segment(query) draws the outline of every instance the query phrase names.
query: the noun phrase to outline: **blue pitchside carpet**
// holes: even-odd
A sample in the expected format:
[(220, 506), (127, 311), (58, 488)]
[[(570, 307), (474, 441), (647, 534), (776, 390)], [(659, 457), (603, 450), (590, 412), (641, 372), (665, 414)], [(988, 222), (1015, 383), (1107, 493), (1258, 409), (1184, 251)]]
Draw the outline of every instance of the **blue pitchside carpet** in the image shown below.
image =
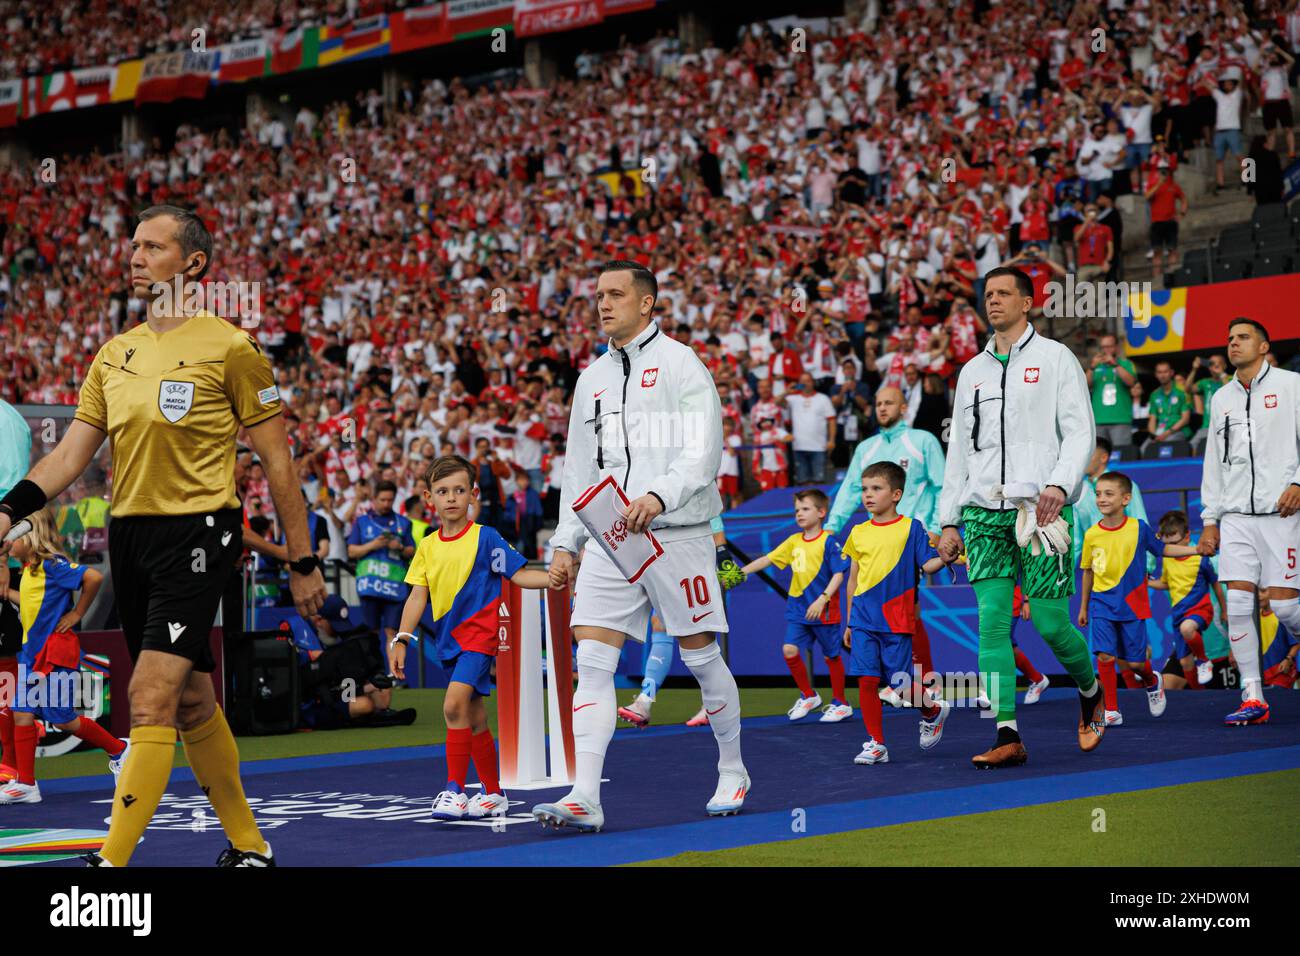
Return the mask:
[[(688, 850), (711, 850), (1300, 767), (1300, 694), (1271, 694), (1272, 719), (1267, 725), (1230, 729), (1221, 720), (1239, 698), (1234, 691), (1171, 693), (1164, 717), (1151, 718), (1141, 691), (1120, 691), (1125, 725), (1108, 731), (1098, 751), (1085, 756), (1077, 748), (1075, 692), (1054, 688), (1039, 704), (1019, 709), (1018, 719), (1030, 758), (1025, 767), (1000, 771), (976, 771), (969, 758), (990, 746), (994, 725), (973, 709), (954, 708), (940, 745), (926, 754), (919, 749), (916, 712), (885, 707), (889, 765), (858, 766), (851, 763), (865, 737), (860, 717), (824, 726), (813, 716), (795, 724), (780, 716), (745, 720), (742, 744), (753, 787), (740, 816), (712, 819), (703, 810), (716, 785), (716, 747), (709, 729), (678, 726), (618, 731), (609, 749), (601, 798), (608, 824), (601, 834), (545, 831), (528, 814), (532, 804), (563, 795), (564, 789), (512, 793), (510, 815), (500, 821), (444, 823), (429, 819), (430, 804), (446, 773), (441, 746), (411, 747), (250, 762), (243, 769), (246, 792), (280, 866), (605, 865), (660, 858)], [(187, 769), (175, 771), (157, 815), (132, 860), (132, 866), (211, 866), (226, 842), (219, 824)], [(107, 829), (113, 780), (105, 775), (42, 783), (43, 804), (0, 807), (0, 828), (59, 828), (74, 833)], [(77, 866), (67, 858), (39, 865)]]

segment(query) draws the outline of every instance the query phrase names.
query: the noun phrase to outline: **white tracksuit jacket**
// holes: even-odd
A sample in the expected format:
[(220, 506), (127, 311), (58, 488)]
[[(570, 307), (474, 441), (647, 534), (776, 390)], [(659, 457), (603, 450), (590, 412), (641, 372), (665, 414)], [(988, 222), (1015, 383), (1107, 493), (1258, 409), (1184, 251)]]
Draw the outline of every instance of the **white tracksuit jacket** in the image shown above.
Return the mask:
[(944, 527), (961, 525), (961, 507), (969, 504), (1000, 511), (1013, 506), (988, 498), (994, 486), (1028, 481), (1039, 489), (1052, 484), (1064, 489), (1068, 504), (1078, 501), (1086, 468), (1095, 447), (1095, 427), (1085, 373), (1073, 353), (1061, 343), (1042, 337), (1030, 323), (1011, 351), (1006, 367), (994, 356), (994, 341), (962, 368), (958, 379), (943, 486), (939, 502), (939, 524)]
[(1248, 390), (1236, 376), (1213, 395), (1205, 424), (1208, 433), (1201, 489), (1203, 523), (1214, 526), (1224, 514), (1234, 513), (1254, 515), (1277, 514), (1277, 501), (1290, 484), (1300, 484), (1300, 375), (1265, 363)]
[(581, 373), (575, 386), (562, 480), (559, 522), (550, 540), (553, 547), (577, 554), (589, 535), (571, 505), (584, 490), (611, 474), (632, 500), (651, 492), (661, 499), (665, 511), (650, 524), (660, 542), (710, 534), (709, 522), (723, 510), (716, 482), (722, 451), (721, 402), (709, 372), (690, 348), (669, 338), (653, 323), (623, 350), (611, 347)]

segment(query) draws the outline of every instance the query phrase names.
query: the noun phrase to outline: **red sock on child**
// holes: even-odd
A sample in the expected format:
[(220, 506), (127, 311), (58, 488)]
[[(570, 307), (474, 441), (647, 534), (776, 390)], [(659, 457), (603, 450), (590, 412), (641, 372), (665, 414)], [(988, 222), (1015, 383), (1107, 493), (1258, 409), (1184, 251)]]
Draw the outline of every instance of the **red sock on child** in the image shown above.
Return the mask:
[(863, 676), (858, 678), (858, 684), (860, 695), (859, 706), (866, 729), (870, 737), (878, 743), (883, 743), (883, 715), (882, 704), (879, 698), (879, 690), (880, 678)]
[(493, 737), (489, 729), (472, 736), (470, 744), (473, 763), (485, 795), (500, 793), (500, 786), (498, 776), (498, 756)]
[(101, 748), (111, 756), (117, 757), (125, 748), (125, 742), (115, 737), (96, 722), (82, 715), (79, 719), (78, 728), (74, 731), (74, 735), (96, 747)]
[(472, 730), (468, 728), (449, 728), (447, 733), (446, 748), (446, 755), (448, 770), (448, 783), (454, 783), (463, 791), (466, 781), (471, 753)]
[(1144, 685), (1136, 673), (1126, 668), (1118, 673), (1126, 688), (1131, 689), (1139, 689)]
[(915, 627), (913, 635), (913, 661), (920, 666), (920, 678), (922, 682), (933, 669), (930, 644), (927, 632), (919, 614), (916, 614)]
[(1016, 667), (1032, 682), (1037, 683), (1041, 681), (1043, 676), (1034, 666), (1024, 653), (1017, 647), (1014, 652)]
[(837, 656), (833, 658), (825, 658), (831, 679), (833, 700), (843, 703), (847, 703), (845, 684), (845, 670), (842, 656)]
[(1118, 711), (1116, 668), (1115, 660), (1111, 660), (1106, 662), (1098, 661), (1098, 673), (1102, 685), (1106, 711)]
[(30, 785), (35, 783), (34, 770), (35, 756), (38, 734), (35, 724), (24, 726), (15, 726), (15, 742), (17, 782)]
[(9, 707), (0, 708), (0, 764), (16, 769), (15, 739), (12, 713)]
[(795, 655), (784, 659), (803, 697), (812, 697), (814, 693), (808, 677), (806, 667), (801, 654), (797, 653)]
[(1188, 689), (1200, 689), (1198, 674), (1196, 665), (1193, 662), (1192, 666), (1183, 669), (1183, 673), (1188, 685)]
[(1144, 689), (1153, 690), (1156, 681), (1161, 680), (1154, 673), (1149, 659), (1142, 664), (1144, 665), (1135, 673), (1141, 678), (1142, 682), (1140, 686)]

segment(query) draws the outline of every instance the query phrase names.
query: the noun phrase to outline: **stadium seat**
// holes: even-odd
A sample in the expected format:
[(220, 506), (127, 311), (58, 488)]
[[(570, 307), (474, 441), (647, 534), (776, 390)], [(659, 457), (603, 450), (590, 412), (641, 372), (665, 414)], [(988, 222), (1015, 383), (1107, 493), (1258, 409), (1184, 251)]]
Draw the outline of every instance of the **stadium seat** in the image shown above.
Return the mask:
[(1232, 281), (1247, 278), (1253, 255), (1238, 255), (1220, 257), (1214, 262), (1211, 281), (1216, 282)]
[(1256, 278), (1281, 275), (1291, 272), (1291, 258), (1274, 254), (1260, 254), (1253, 259), (1251, 265), (1251, 277)]
[(1141, 458), (1140, 449), (1134, 445), (1127, 445), (1114, 449), (1110, 456), (1109, 461), (1114, 462), (1139, 460)]
[(1252, 213), (1251, 222), (1255, 224), (1261, 224), (1278, 222), (1289, 223), (1291, 218), (1290, 212), (1283, 202), (1257, 205)]
[(1259, 224), (1255, 227), (1254, 240), (1257, 246), (1261, 247), (1282, 244), (1289, 244), (1294, 246), (1294, 240), (1292, 236), (1291, 225), (1289, 221), (1271, 221), (1271, 222)]
[(1147, 460), (1160, 460), (1174, 458), (1191, 457), (1192, 451), (1188, 441), (1156, 442), (1148, 445), (1142, 457)]
[(1217, 256), (1222, 257), (1245, 253), (1254, 243), (1254, 226), (1250, 223), (1238, 223), (1222, 230), (1215, 241), (1215, 251)]
[(1180, 266), (1174, 271), (1175, 278), (1174, 283), (1177, 287), (1204, 284), (1210, 281), (1209, 259), (1208, 250), (1201, 248), (1196, 248), (1187, 251)]

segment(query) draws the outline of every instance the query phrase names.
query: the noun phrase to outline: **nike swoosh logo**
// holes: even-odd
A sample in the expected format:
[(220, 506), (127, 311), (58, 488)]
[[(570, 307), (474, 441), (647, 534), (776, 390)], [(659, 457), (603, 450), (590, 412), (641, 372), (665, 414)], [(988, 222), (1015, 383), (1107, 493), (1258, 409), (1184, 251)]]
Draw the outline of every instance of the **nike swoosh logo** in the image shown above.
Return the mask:
[(709, 710), (708, 711), (706, 707), (706, 713), (711, 716), (716, 714), (726, 707), (725, 703), (715, 710)]
[(1230, 641), (1236, 642), (1243, 639), (1248, 635), (1243, 634), (1242, 635), (1230, 636)]
[(608, 389), (606, 388), (605, 388), (594, 394), (593, 398), (598, 398)]
[(713, 613), (712, 611), (708, 612), (705, 612), (705, 614), (694, 616), (692, 618), (693, 623), (697, 623), (705, 617), (706, 617)]
[(590, 702), (573, 708), (574, 713), (586, 707), (594, 706), (595, 702)]
[(1285, 580), (1290, 580), (1298, 576), (1295, 574), (1288, 574), (1290, 575), (1285, 575)]

